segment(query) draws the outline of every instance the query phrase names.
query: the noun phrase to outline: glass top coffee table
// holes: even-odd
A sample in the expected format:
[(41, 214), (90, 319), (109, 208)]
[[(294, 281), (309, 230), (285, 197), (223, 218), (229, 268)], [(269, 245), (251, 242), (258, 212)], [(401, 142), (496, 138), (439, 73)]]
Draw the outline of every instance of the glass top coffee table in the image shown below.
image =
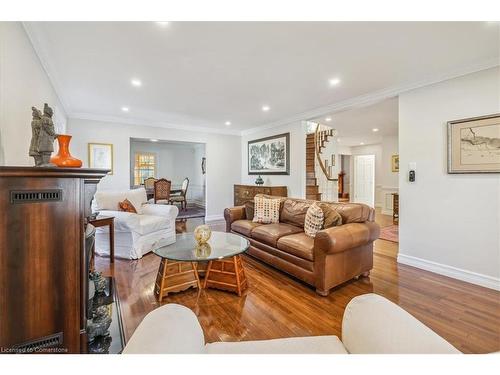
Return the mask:
[(226, 290), (234, 292), (240, 296), (247, 286), (247, 282), (240, 254), (244, 253), (250, 246), (249, 241), (242, 237), (232, 233), (218, 232), (212, 232), (210, 239), (207, 243), (200, 245), (195, 241), (193, 233), (185, 233), (176, 235), (176, 242), (152, 251), (161, 258), (160, 264), (154, 290), (156, 298), (161, 301), (168, 293), (181, 291), (192, 287), (201, 288), (197, 270), (199, 262), (209, 262), (205, 275), (204, 288), (212, 288)]

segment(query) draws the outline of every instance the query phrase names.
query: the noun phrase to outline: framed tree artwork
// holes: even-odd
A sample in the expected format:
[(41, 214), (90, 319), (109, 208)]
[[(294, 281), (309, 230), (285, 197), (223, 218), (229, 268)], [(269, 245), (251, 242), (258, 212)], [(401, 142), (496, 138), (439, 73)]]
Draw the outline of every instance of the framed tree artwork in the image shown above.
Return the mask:
[(113, 144), (93, 143), (88, 143), (88, 148), (89, 168), (109, 169), (110, 170), (109, 174), (113, 174)]
[(254, 140), (248, 142), (248, 175), (290, 175), (290, 133), (281, 134)]
[(500, 114), (489, 115), (447, 122), (448, 140), (448, 173), (452, 174), (459, 173), (500, 173)]

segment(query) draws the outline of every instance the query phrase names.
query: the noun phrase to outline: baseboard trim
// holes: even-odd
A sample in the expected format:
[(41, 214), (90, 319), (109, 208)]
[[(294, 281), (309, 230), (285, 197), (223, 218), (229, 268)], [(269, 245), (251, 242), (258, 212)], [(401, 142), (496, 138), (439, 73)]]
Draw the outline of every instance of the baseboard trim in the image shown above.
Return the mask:
[(415, 257), (399, 253), (397, 258), (397, 262), (403, 264), (426, 270), (432, 272), (453, 278), (499, 291), (500, 291), (500, 279), (466, 270)]
[(208, 222), (221, 221), (225, 221), (225, 220), (223, 215), (207, 215), (206, 217), (205, 215), (205, 220), (206, 224)]

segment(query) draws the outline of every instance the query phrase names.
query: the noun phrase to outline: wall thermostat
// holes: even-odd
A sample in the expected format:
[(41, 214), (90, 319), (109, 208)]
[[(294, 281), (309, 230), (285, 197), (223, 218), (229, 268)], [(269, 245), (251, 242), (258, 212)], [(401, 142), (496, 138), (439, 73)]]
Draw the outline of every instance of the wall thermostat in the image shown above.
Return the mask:
[(409, 167), (408, 178), (409, 182), (415, 182), (416, 178), (416, 163), (412, 162), (413, 163), (409, 163)]

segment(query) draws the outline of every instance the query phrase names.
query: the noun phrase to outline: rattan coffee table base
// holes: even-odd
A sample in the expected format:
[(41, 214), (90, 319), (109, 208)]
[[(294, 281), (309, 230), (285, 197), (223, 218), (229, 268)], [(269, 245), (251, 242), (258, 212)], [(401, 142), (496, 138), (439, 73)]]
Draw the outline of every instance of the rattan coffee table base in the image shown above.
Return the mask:
[(196, 262), (187, 262), (173, 261), (163, 258), (162, 257), (159, 267), (154, 290), (155, 297), (160, 301), (170, 293), (173, 292), (179, 292), (187, 289), (191, 287), (197, 288), (201, 288), (201, 287), (196, 267), (197, 267)]
[(204, 283), (204, 288), (211, 288), (229, 291), (236, 293), (241, 296), (242, 292), (246, 289), (248, 285), (242, 262), (241, 256), (237, 255), (232, 257), (218, 260), (213, 260), (209, 262), (206, 273)]

